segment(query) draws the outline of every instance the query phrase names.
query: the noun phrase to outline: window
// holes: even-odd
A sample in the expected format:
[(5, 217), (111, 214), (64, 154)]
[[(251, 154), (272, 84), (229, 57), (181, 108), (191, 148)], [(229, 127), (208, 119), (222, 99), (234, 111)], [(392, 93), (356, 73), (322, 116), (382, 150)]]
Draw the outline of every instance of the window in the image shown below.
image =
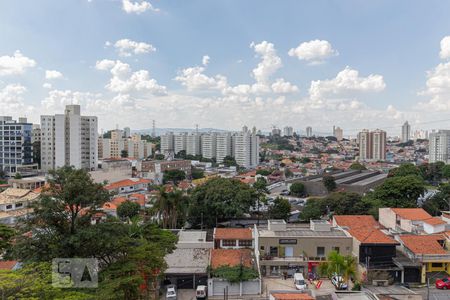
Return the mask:
[(18, 208), (19, 208), (23, 207), (23, 203), (16, 203), (15, 207)]
[(244, 247), (251, 247), (252, 245), (252, 240), (239, 240), (239, 246)]
[(236, 246), (236, 240), (222, 240), (222, 246)]
[(442, 268), (442, 263), (432, 263), (432, 268)]
[(6, 209), (8, 210), (12, 209), (12, 204), (8, 204), (10, 205), (6, 205)]
[(317, 256), (325, 256), (325, 247), (317, 247)]

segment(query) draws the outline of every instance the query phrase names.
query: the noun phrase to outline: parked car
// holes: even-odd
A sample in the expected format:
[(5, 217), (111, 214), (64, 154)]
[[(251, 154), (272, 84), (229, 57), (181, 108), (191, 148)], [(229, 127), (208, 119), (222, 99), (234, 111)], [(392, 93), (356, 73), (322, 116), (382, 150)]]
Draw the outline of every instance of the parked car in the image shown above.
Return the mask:
[(284, 196), (288, 196), (290, 194), (288, 190), (284, 190), (280, 192), (280, 195)]
[(166, 295), (166, 299), (171, 300), (175, 300), (177, 299), (177, 295), (176, 286), (174, 285), (168, 285), (167, 288)]
[(339, 275), (335, 274), (331, 277), (331, 281), (333, 285), (334, 285), (337, 290), (347, 290), (348, 288), (348, 286), (346, 282), (345, 284), (343, 277)]
[(435, 285), (437, 289), (449, 289), (450, 287), (450, 277), (446, 277), (448, 278), (443, 278), (436, 281)]
[(207, 286), (203, 285), (199, 285), (198, 287), (197, 285), (196, 294), (196, 299), (206, 299), (207, 297)]
[(304, 277), (302, 273), (295, 273), (294, 276), (294, 283), (297, 290), (305, 290), (307, 287), (307, 285), (305, 281)]

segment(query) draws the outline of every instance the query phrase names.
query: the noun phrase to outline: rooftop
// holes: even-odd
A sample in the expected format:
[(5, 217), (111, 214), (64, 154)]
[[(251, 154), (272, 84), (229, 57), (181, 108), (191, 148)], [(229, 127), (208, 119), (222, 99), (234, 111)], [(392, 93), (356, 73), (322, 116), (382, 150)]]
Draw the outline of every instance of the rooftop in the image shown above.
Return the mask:
[(215, 239), (224, 240), (251, 240), (252, 238), (252, 232), (251, 228), (216, 228), (214, 237)]
[(132, 179), (127, 179), (119, 181), (109, 184), (105, 186), (105, 189), (109, 190), (116, 189), (121, 187), (125, 187), (140, 184), (148, 184), (152, 182), (152, 181), (148, 179), (138, 178), (130, 178)]
[(401, 235), (400, 238), (403, 243), (403, 245), (416, 255), (421, 254), (429, 255), (440, 254), (440, 255), (449, 253), (442, 246), (439, 241), (443, 241), (445, 238), (440, 234), (438, 235)]
[(381, 231), (380, 229), (372, 227), (357, 227), (356, 226), (348, 230), (349, 234), (351, 235), (359, 241), (364, 244), (394, 244), (392, 245), (399, 244), (399, 243)]
[(281, 292), (271, 293), (272, 296), (277, 300), (314, 300), (315, 298), (310, 295), (306, 293), (300, 292), (294, 292), (296, 291), (291, 292), (285, 291), (287, 292)]
[(341, 227), (347, 227), (349, 228), (354, 227), (379, 227), (380, 225), (375, 219), (372, 215), (335, 215), (333, 217), (337, 225)]
[(190, 274), (194, 273), (198, 274), (202, 274), (206, 273), (209, 261), (209, 249), (197, 248), (177, 248), (170, 254), (166, 255), (165, 260), (168, 266), (167, 270), (164, 272), (167, 274)]
[(318, 231), (312, 230), (308, 228), (295, 228), (289, 227), (284, 231), (273, 231), (266, 229), (260, 229), (259, 232), (260, 237), (348, 237), (343, 231), (339, 229), (333, 228), (329, 231)]
[(0, 193), (0, 204), (7, 204), (24, 201), (31, 201), (37, 199), (40, 195), (31, 191), (27, 189), (9, 188), (6, 189), (6, 190)]
[(252, 267), (252, 253), (251, 249), (211, 249), (211, 267), (214, 269), (221, 266), (236, 266), (242, 264), (247, 267)]
[(420, 208), (391, 208), (392, 211), (397, 215), (404, 219), (415, 221), (421, 220), (425, 220), (433, 217), (427, 213), (424, 209)]

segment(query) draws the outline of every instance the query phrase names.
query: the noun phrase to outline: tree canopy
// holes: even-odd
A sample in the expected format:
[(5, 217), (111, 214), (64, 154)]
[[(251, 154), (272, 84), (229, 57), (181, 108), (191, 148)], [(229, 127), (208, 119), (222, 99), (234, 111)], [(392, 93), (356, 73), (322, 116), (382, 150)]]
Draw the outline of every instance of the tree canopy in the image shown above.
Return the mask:
[(305, 192), (305, 185), (300, 182), (293, 182), (290, 187), (290, 191), (291, 195), (299, 197), (304, 196)]
[(353, 163), (352, 163), (349, 168), (349, 169), (354, 170), (367, 170), (367, 168), (359, 162), (357, 161)]
[(334, 191), (337, 187), (334, 177), (330, 175), (324, 175), (323, 178), (323, 183), (328, 192), (330, 192)]
[(189, 220), (192, 224), (196, 225), (200, 224), (203, 217), (203, 224), (211, 228), (216, 225), (216, 220), (220, 221), (227, 218), (240, 217), (249, 212), (250, 208), (254, 206), (258, 196), (255, 189), (235, 179), (219, 178), (215, 178), (208, 181), (204, 184), (196, 187), (192, 192), (189, 210)]
[(274, 219), (283, 219), (286, 221), (289, 219), (291, 210), (291, 206), (288, 200), (284, 198), (278, 197), (277, 197), (269, 208), (268, 212), (269, 214), (269, 218)]
[(184, 171), (176, 169), (172, 170), (166, 170), (163, 175), (163, 181), (164, 183), (173, 182), (174, 184), (178, 184), (181, 181), (186, 179), (186, 175)]
[(117, 208), (117, 216), (123, 220), (131, 219), (134, 217), (139, 215), (140, 208), (141, 208), (139, 204), (135, 202), (129, 201), (127, 200), (119, 205)]

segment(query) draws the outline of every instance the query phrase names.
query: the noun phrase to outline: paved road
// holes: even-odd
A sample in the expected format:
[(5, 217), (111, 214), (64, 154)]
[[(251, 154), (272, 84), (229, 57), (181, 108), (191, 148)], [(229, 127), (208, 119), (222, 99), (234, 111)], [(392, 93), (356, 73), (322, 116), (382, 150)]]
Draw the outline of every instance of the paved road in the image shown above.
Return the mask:
[(449, 300), (450, 298), (450, 290), (441, 290), (437, 289), (434, 287), (430, 287), (429, 294), (429, 298), (428, 295), (427, 288), (410, 288), (417, 293), (422, 295), (424, 300)]

